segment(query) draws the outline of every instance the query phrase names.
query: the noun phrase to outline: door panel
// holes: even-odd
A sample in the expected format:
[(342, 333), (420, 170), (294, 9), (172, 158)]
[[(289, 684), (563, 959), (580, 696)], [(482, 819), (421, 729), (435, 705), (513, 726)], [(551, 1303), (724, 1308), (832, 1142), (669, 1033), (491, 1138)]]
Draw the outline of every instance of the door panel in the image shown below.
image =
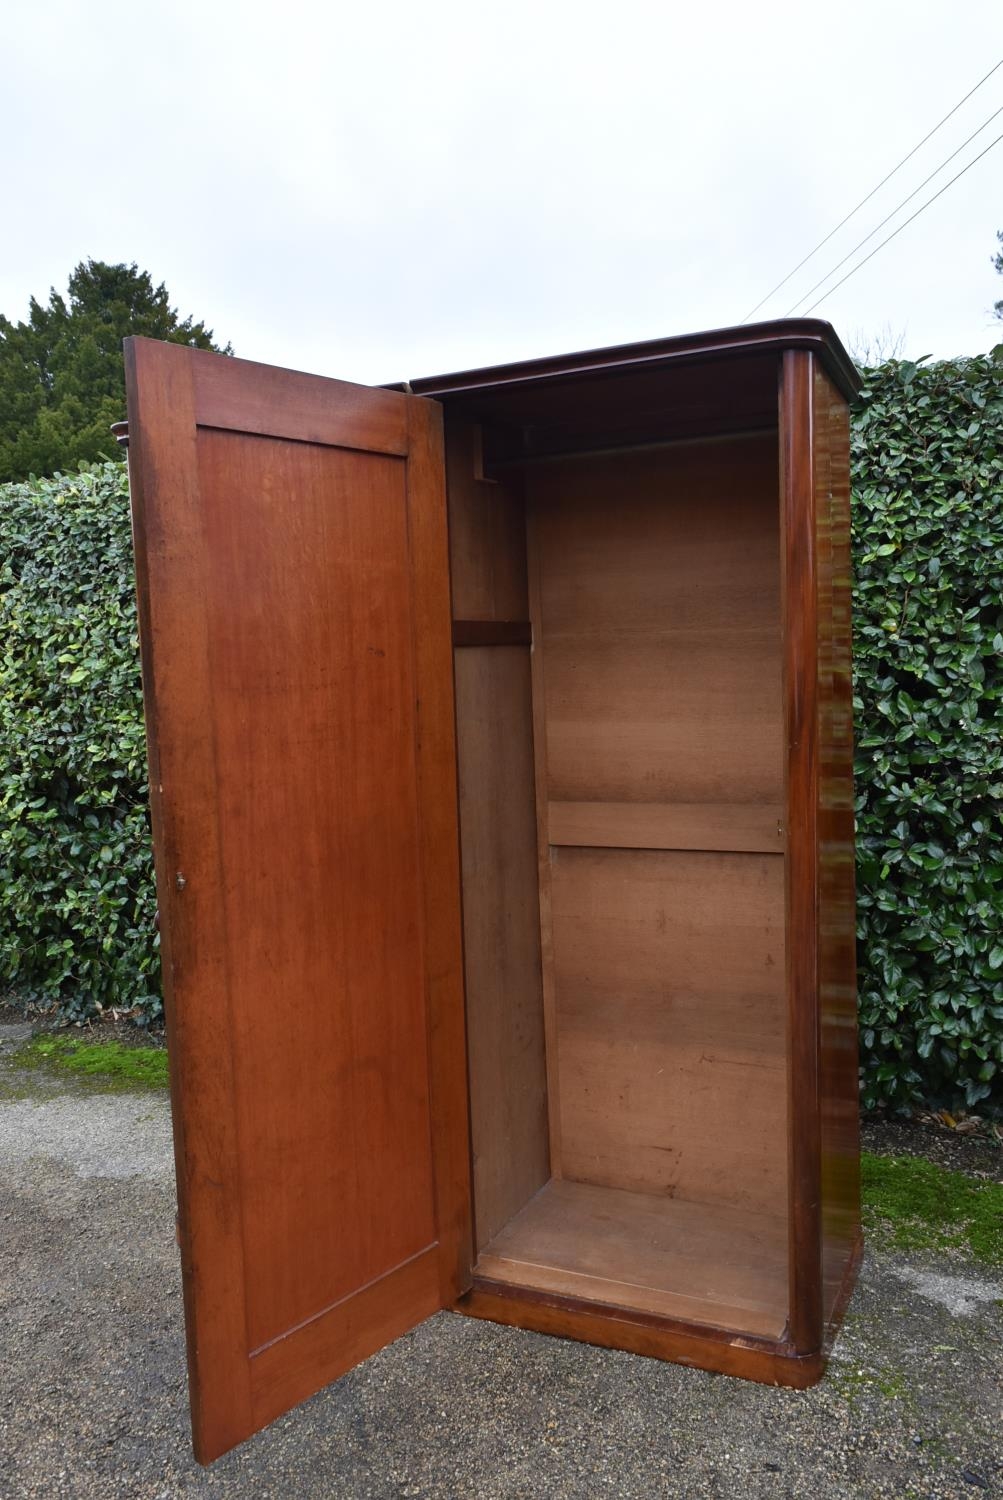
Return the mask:
[(177, 1158), (194, 1437), (198, 1458), (208, 1461), (457, 1295), (465, 1287), (471, 1256), (445, 508), (437, 408), (431, 403), (137, 339), (127, 345), (132, 486)]

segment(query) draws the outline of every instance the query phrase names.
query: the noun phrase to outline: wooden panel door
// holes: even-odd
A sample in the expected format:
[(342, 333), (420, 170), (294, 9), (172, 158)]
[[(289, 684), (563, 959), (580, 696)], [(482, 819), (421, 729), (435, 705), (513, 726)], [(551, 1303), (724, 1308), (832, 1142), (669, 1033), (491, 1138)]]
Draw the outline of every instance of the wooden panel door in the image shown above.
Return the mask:
[(458, 1295), (469, 1284), (470, 1216), (447, 546), (440, 413), (435, 403), (139, 339), (127, 341), (130, 452), (155, 845), (170, 1059), (195, 1455), (206, 1463)]

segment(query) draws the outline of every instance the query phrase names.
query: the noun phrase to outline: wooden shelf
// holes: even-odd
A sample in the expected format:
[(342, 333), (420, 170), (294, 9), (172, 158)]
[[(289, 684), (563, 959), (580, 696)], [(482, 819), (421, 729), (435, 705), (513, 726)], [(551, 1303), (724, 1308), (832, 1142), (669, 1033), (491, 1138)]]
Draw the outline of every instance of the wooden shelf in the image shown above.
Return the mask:
[(665, 802), (589, 802), (551, 801), (548, 806), (549, 843), (556, 846), (778, 853), (784, 853), (782, 804), (713, 802), (693, 804)]
[(726, 1328), (761, 1337), (780, 1338), (788, 1321), (787, 1226), (781, 1219), (721, 1206), (552, 1178), (481, 1252), (475, 1275), (498, 1282)]

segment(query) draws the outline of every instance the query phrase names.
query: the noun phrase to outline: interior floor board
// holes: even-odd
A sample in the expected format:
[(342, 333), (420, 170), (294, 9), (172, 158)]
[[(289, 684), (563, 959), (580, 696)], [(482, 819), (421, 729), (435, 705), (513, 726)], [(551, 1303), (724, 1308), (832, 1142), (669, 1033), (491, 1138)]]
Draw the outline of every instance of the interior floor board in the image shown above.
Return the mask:
[(783, 1218), (723, 1206), (552, 1178), (481, 1252), (475, 1274), (490, 1280), (735, 1330), (768, 1338), (780, 1338), (788, 1319), (787, 1228)]

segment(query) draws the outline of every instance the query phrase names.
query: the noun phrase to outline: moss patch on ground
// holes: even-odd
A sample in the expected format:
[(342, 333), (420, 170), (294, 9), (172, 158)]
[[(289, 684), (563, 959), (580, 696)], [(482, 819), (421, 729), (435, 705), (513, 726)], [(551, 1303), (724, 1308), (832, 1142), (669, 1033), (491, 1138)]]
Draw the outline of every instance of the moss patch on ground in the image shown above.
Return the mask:
[(880, 1398), (886, 1401), (897, 1401), (910, 1408), (915, 1404), (911, 1387), (904, 1373), (896, 1367), (881, 1363), (874, 1367), (869, 1363), (870, 1355), (862, 1355), (850, 1363), (832, 1362), (827, 1371), (827, 1388), (838, 1393), (854, 1409), (863, 1401)]
[(131, 1047), (114, 1040), (91, 1042), (67, 1034), (46, 1034), (35, 1037), (16, 1053), (13, 1060), (22, 1067), (45, 1066), (56, 1071), (64, 1071), (106, 1087), (130, 1090), (141, 1088), (166, 1089), (168, 1082), (167, 1052), (163, 1048)]
[(886, 1157), (863, 1153), (861, 1164), (864, 1231), (898, 1249), (964, 1250), (987, 1264), (1003, 1264), (1003, 1186), (990, 1182), (982, 1182), (915, 1157)]

